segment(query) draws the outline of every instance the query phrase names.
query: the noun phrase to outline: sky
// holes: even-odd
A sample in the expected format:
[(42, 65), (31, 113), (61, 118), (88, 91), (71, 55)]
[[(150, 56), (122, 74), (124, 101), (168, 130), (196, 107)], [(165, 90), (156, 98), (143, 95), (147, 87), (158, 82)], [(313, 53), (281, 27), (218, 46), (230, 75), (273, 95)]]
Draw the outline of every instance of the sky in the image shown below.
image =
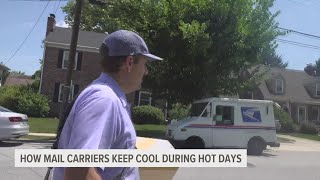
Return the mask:
[[(54, 13), (56, 17), (57, 26), (66, 27), (64, 20), (65, 15), (62, 11), (60, 7), (65, 6), (68, 2), (65, 0), (51, 0), (47, 6), (48, 1), (38, 0), (0, 0), (0, 62), (2, 62), (13, 71), (21, 71), (28, 75), (31, 75), (40, 68), (39, 59), (43, 59), (43, 51), (42, 42), (45, 37), (47, 18), (50, 13)], [(320, 0), (276, 0), (271, 12), (281, 11), (276, 20), (280, 27), (320, 36), (320, 25), (319, 21), (320, 17)], [(289, 63), (288, 69), (303, 70), (306, 64), (315, 62), (320, 56), (320, 49), (314, 49), (296, 46), (278, 41), (277, 53), (282, 57), (284, 61)], [(278, 38), (316, 46), (320, 46), (320, 39), (306, 37), (292, 33)], [(24, 43), (14, 56), (14, 54), (24, 40)], [(31, 31), (35, 24), (35, 28)], [(40, 16), (39, 22), (37, 21)]]

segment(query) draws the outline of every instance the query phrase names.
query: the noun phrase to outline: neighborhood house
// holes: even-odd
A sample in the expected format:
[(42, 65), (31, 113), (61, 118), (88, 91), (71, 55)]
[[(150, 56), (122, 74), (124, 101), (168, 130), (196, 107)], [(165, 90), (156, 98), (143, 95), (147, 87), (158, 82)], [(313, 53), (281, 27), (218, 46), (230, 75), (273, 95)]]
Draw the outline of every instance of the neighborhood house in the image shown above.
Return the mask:
[(241, 98), (251, 99), (266, 100), (270, 100), (278, 103), (284, 110), (290, 114), (294, 121), (300, 124), (304, 122), (312, 122), (320, 125), (320, 77), (310, 76), (306, 72), (298, 70), (294, 70), (277, 68), (271, 68), (270, 70), (260, 83), (257, 88), (249, 92)]
[[(55, 15), (51, 14), (48, 18), (47, 25), (46, 37), (44, 41), (44, 45), (43, 64), (39, 92), (47, 96), (50, 102), (50, 116), (58, 116), (59, 112), (59, 105), (62, 101), (62, 90), (65, 83), (65, 78), (67, 72), (70, 42), (71, 42), (72, 29), (69, 28), (55, 27)], [(73, 71), (71, 86), (70, 101), (82, 90), (90, 83), (100, 75), (101, 70), (99, 60), (99, 48), (103, 40), (107, 35), (107, 33), (100, 33), (84, 31), (79, 31), (76, 56), (75, 57), (75, 65)], [(150, 94), (141, 91), (128, 95), (129, 103), (150, 104), (151, 98), (149, 100)]]

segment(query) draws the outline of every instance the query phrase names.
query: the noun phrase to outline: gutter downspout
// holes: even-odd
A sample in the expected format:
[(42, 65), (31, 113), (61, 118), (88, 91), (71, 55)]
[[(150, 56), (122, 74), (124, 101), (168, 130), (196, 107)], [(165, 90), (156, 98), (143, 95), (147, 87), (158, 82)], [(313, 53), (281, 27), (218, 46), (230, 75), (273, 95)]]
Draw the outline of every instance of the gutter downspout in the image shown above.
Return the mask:
[(41, 93), (42, 84), (43, 76), (43, 70), (45, 62), (45, 57), (46, 47), (46, 43), (44, 43), (44, 46), (43, 59), (41, 70), (41, 72), (40, 83), (38, 93)]

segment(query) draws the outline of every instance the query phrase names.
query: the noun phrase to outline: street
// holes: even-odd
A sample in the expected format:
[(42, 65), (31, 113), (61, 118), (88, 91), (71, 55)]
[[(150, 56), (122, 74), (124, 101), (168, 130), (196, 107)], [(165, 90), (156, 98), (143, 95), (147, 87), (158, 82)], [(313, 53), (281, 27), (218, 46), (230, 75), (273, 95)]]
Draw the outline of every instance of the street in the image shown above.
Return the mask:
[[(303, 179), (310, 180), (319, 180), (320, 176), (319, 172), (320, 166), (320, 143), (315, 141), (308, 140), (290, 137), (291, 140), (281, 141), (281, 148), (270, 148), (261, 156), (248, 156), (248, 168), (180, 168), (173, 180), (199, 180), (197, 179), (206, 180), (212, 179), (219, 180), (253, 180), (257, 179), (262, 180), (278, 179), (285, 180), (299, 180)], [(281, 138), (289, 138), (289, 137), (280, 135)]]
[[(173, 180), (188, 180), (199, 179), (204, 180), (208, 179), (225, 180), (239, 180), (243, 179), (245, 180), (258, 179), (263, 180), (278, 179), (299, 180), (303, 179), (310, 180), (319, 180), (320, 178), (319, 170), (320, 166), (320, 143), (314, 141), (304, 140), (296, 138), (291, 138), (294, 140), (281, 142), (281, 148), (270, 148), (261, 156), (248, 156), (248, 168), (179, 168)], [(14, 149), (31, 148), (50, 148), (51, 143), (43, 141), (43, 142), (27, 140), (13, 140), (11, 141), (2, 142), (0, 146), (0, 173), (1, 179), (28, 180), (42, 180), (46, 172), (46, 168), (14, 168)]]

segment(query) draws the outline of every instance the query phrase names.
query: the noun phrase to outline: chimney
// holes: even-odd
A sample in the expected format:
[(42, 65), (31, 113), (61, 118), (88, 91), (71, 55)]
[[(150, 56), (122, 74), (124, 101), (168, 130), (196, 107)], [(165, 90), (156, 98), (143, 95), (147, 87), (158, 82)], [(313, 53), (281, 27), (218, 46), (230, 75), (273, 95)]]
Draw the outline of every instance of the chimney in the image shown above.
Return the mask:
[(55, 19), (55, 15), (54, 14), (50, 14), (50, 16), (48, 18), (47, 22), (46, 37), (51, 31), (52, 33), (55, 26), (56, 22)]

